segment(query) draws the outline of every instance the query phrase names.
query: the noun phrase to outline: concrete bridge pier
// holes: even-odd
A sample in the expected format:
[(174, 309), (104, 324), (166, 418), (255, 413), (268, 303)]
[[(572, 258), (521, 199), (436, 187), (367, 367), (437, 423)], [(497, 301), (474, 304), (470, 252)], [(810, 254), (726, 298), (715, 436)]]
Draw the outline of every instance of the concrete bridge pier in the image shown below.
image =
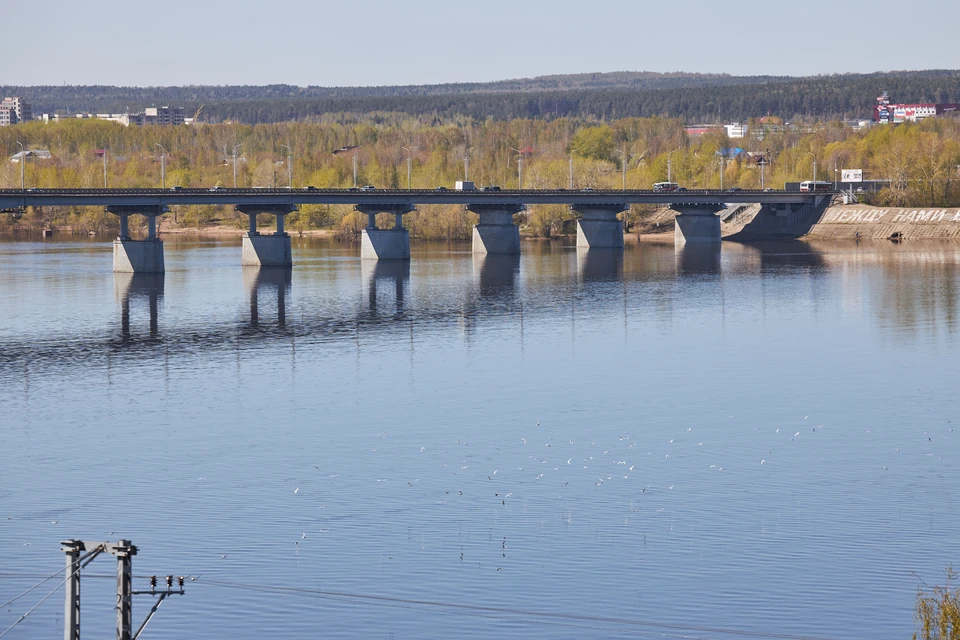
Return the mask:
[(492, 204), (470, 204), (466, 206), (467, 210), (473, 211), (479, 215), (479, 223), (474, 226), (473, 234), (472, 249), (474, 253), (499, 254), (508, 255), (520, 253), (520, 240), (519, 227), (513, 223), (513, 216), (521, 211), (525, 210), (525, 206), (520, 204)]
[[(284, 231), (284, 216), (297, 210), (297, 206), (290, 204), (266, 205), (239, 205), (235, 207), (236, 211), (246, 214), (249, 220), (248, 232), (243, 236), (242, 243), (241, 266), (280, 267), (291, 267), (293, 263), (290, 236)], [(262, 235), (257, 229), (257, 215), (263, 213), (276, 215), (276, 230), (274, 234)]]
[(720, 221), (717, 212), (724, 208), (724, 204), (688, 204), (676, 203), (670, 205), (673, 210), (677, 211), (675, 231), (675, 246), (682, 246), (688, 244), (708, 244), (721, 242)]
[[(113, 245), (113, 271), (119, 273), (164, 273), (165, 269), (162, 241), (157, 236), (157, 217), (167, 212), (168, 208), (164, 205), (111, 205), (106, 207), (106, 211), (120, 217), (120, 232)], [(148, 220), (148, 237), (144, 240), (132, 240), (129, 234), (129, 215), (145, 215)]]
[(603, 205), (589, 204), (573, 204), (570, 208), (582, 215), (577, 221), (577, 248), (623, 249), (624, 245), (623, 228), (623, 221), (617, 219), (617, 214), (628, 209), (630, 205), (622, 204)]
[[(410, 260), (409, 232), (403, 227), (402, 216), (416, 209), (408, 203), (390, 204), (359, 205), (354, 208), (368, 217), (367, 227), (362, 230), (361, 245), (361, 260)], [(388, 213), (394, 215), (394, 226), (390, 229), (379, 229), (376, 225), (376, 217), (378, 213)]]

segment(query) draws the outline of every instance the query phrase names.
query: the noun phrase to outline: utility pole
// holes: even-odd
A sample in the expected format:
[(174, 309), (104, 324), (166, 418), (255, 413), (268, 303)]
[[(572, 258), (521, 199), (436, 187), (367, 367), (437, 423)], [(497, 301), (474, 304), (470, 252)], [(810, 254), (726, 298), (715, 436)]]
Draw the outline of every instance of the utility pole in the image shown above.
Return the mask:
[(520, 149), (510, 148), (518, 154), (517, 160), (518, 172), (518, 190), (522, 190), (522, 171), (523, 157), (523, 153)]
[(569, 160), (569, 189), (573, 191), (574, 185), (574, 170), (573, 159), (573, 155), (571, 152)]
[(469, 153), (474, 149), (471, 147), (466, 149), (465, 153), (464, 162), (464, 181), (469, 181)]
[(161, 185), (162, 189), (165, 189), (165, 159), (166, 151), (162, 144), (158, 143), (154, 145), (160, 147), (162, 152), (161, 157)]
[(24, 146), (21, 142), (17, 141), (16, 144), (20, 146), (21, 152), (20, 158), (21, 180), (21, 191), (25, 191), (25, 169), (26, 155)]
[(288, 152), (287, 159), (288, 181), (288, 187), (291, 191), (293, 189), (292, 174), (292, 162), (293, 158), (292, 151), (290, 147), (286, 145), (281, 145), (282, 150), (284, 147)]
[(357, 164), (356, 149), (354, 149), (353, 154), (353, 187), (356, 188), (357, 186)]
[(408, 184), (408, 191), (412, 189), (412, 152), (410, 148), (406, 147), (401, 147), (401, 149), (407, 151), (407, 162)]
[(233, 149), (233, 185), (235, 190), (237, 187), (237, 154), (240, 149), (242, 145), (237, 144)]
[(107, 149), (103, 148), (103, 167), (104, 189), (108, 188), (107, 187)]
[[(85, 542), (78, 540), (68, 540), (61, 543), (66, 556), (64, 640), (80, 640), (80, 571), (99, 554), (105, 552), (114, 555), (117, 559), (117, 584), (116, 609), (117, 613), (116, 634), (117, 640), (136, 640), (140, 635), (165, 598), (173, 594), (184, 595), (184, 576), (177, 576), (178, 590), (173, 587), (174, 576), (166, 576), (166, 590), (158, 590), (156, 576), (150, 576), (150, 591), (134, 591), (132, 585), (132, 556), (137, 555), (137, 548), (128, 540), (120, 540), (115, 543), (104, 542), (100, 543)], [(132, 600), (133, 595), (149, 595), (159, 597), (156, 602), (137, 631), (133, 633)]]

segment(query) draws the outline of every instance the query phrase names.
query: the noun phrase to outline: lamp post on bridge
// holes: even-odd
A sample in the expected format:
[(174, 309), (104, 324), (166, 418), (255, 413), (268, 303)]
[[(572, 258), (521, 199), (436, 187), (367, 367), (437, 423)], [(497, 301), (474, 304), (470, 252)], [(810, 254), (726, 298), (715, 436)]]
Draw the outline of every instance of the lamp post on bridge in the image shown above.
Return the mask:
[(20, 146), (21, 152), (20, 158), (21, 178), (21, 191), (25, 191), (25, 169), (26, 155), (24, 145), (20, 142), (16, 140), (16, 144)]
[(412, 150), (405, 146), (400, 149), (407, 151), (407, 162), (408, 184), (408, 191), (412, 189)]
[(815, 182), (817, 178), (817, 162), (816, 155), (812, 152), (807, 152), (807, 154), (812, 156), (813, 158), (813, 181)]
[(626, 179), (627, 163), (629, 157), (625, 149), (617, 150), (616, 151), (623, 156), (622, 165), (622, 189), (626, 192)]
[(237, 187), (237, 155), (242, 146), (241, 144), (237, 144), (233, 149), (232, 155), (233, 161), (233, 184), (235, 190)]
[(464, 162), (464, 181), (467, 181), (469, 178), (469, 155), (472, 150), (472, 147), (465, 149)]
[(569, 189), (573, 191), (574, 185), (574, 170), (573, 153), (571, 152), (569, 160)]
[(517, 158), (518, 174), (518, 190), (522, 190), (522, 177), (523, 159), (524, 155), (523, 151), (515, 148), (510, 148), (518, 154)]
[(158, 143), (155, 143), (155, 146), (159, 147), (162, 151), (161, 156), (161, 187), (163, 191), (165, 188), (165, 159), (166, 151), (162, 144)]
[(293, 156), (292, 151), (290, 147), (286, 145), (281, 145), (281, 149), (287, 149), (288, 153), (287, 158), (288, 180), (288, 187), (291, 191), (293, 189), (292, 176), (292, 164)]
[(672, 183), (672, 153), (677, 152), (675, 151), (680, 151), (679, 147), (677, 150), (671, 150), (668, 154), (668, 168), (667, 166), (668, 172), (667, 181)]

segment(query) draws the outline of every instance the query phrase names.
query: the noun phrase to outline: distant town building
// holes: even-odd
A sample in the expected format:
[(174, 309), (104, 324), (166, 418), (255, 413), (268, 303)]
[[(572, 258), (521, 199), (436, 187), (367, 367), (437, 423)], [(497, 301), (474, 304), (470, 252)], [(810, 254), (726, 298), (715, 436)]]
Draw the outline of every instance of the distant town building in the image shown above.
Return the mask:
[(19, 163), (25, 159), (33, 158), (37, 160), (47, 160), (52, 159), (52, 155), (49, 150), (37, 149), (27, 150), (19, 152), (10, 157), (10, 162), (15, 163)]
[(929, 117), (938, 116), (954, 112), (960, 111), (960, 104), (951, 103), (939, 104), (895, 104), (891, 102), (888, 92), (884, 91), (877, 99), (877, 104), (874, 109), (874, 121), (880, 124), (897, 124), (905, 122), (916, 122)]
[(5, 126), (24, 122), (32, 120), (32, 110), (31, 105), (27, 103), (20, 97), (6, 97), (0, 104), (0, 126)]
[(171, 125), (180, 125), (184, 124), (184, 109), (181, 107), (178, 108), (166, 106), (162, 107), (147, 108), (144, 113), (144, 124)]
[(724, 125), (728, 138), (734, 139), (735, 138), (744, 138), (747, 134), (749, 128), (747, 124), (734, 123), (730, 124)]
[[(164, 126), (185, 124), (184, 108), (164, 106), (147, 108), (143, 112), (129, 113), (77, 113), (74, 117), (78, 119), (98, 119), (116, 122), (125, 126), (159, 125)], [(43, 114), (41, 119), (45, 122), (58, 122), (62, 119), (71, 117), (65, 116)]]

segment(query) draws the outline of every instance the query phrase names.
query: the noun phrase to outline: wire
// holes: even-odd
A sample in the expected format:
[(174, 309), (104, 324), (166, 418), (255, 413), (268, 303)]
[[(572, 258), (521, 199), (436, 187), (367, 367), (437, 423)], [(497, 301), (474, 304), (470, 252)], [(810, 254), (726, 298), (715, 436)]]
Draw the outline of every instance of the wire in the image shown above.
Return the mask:
[[(0, 609), (1, 609), (11, 604), (64, 571), (69, 567), (65, 566), (58, 571), (44, 578), (38, 583), (28, 589), (10, 600), (0, 605)], [(95, 557), (100, 551), (96, 549), (71, 563), (70, 568), (75, 564), (80, 562), (89, 556)], [(40, 577), (35, 575), (25, 575), (17, 576), (17, 574), (0, 574), (1, 575), (11, 577)], [(89, 562), (89, 559), (88, 562), (81, 566), (86, 566)]]
[(69, 575), (56, 587), (45, 596), (33, 607), (25, 613), (15, 622), (12, 625), (2, 632), (0, 632), (0, 639), (21, 622), (25, 619), (45, 601), (70, 579)]
[(553, 613), (528, 610), (411, 599), (383, 596), (366, 595), (332, 591), (247, 583), (236, 583), (206, 579), (193, 583), (241, 589), (257, 589), (270, 592), (293, 593), (317, 597), (345, 598), (382, 606), (415, 605), (447, 609), (449, 613), (478, 612), (483, 613), (506, 614), (563, 621), (592, 622), (656, 628), (687, 632), (700, 632), (735, 635), (782, 640), (829, 640), (822, 637), (723, 628), (673, 624), (608, 617)]

